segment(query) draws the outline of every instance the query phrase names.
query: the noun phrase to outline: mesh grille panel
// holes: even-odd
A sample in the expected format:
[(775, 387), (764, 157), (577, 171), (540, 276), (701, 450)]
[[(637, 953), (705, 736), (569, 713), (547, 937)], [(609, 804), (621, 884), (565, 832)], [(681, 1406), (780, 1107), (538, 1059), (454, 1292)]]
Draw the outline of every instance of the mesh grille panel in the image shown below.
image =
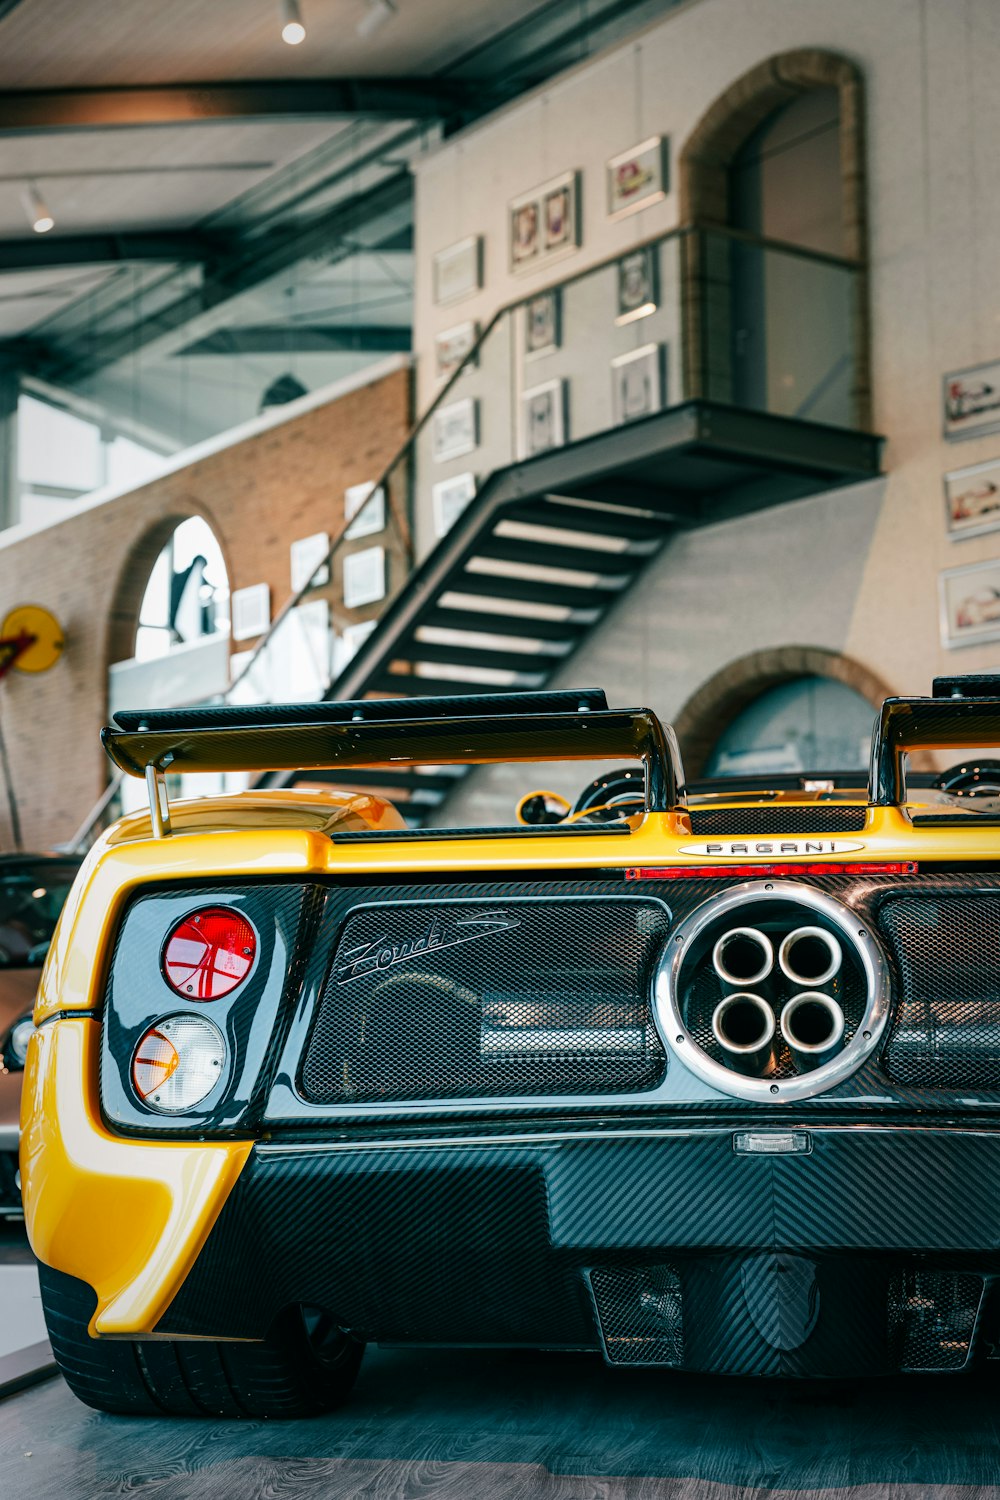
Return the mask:
[(889, 1339), (893, 1357), (899, 1369), (913, 1371), (941, 1371), (962, 1369), (968, 1361), (984, 1287), (983, 1278), (976, 1274), (921, 1271), (900, 1272), (891, 1280), (889, 1294)]
[(649, 900), (502, 899), (403, 903), (355, 908), (341, 930), (301, 1072), (303, 1093), (312, 1103), (368, 1102), (520, 1095), (625, 1092), (654, 1086), (663, 1072), (664, 1054), (649, 1011), (650, 975), (670, 924), (666, 908)]
[(611, 1364), (680, 1366), (684, 1358), (681, 1285), (677, 1270), (667, 1265), (640, 1269), (596, 1269), (591, 1272), (591, 1281), (608, 1359)]
[(901, 995), (885, 1058), (886, 1072), (898, 1082), (917, 1087), (1000, 1089), (1000, 895), (930, 895), (898, 899), (886, 903), (879, 920), (896, 962)]
[(864, 828), (866, 813), (865, 806), (817, 805), (804, 806), (786, 805), (710, 808), (691, 808), (690, 815), (693, 833), (733, 836), (772, 836), (814, 833), (858, 832)]

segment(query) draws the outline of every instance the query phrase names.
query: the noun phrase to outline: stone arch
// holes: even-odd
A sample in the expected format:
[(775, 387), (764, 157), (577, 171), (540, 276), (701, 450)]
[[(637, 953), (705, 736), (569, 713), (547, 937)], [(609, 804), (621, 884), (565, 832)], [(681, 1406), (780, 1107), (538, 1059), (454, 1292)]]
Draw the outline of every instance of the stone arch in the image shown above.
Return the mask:
[[(840, 115), (841, 207), (847, 255), (859, 268), (860, 280), (853, 313), (858, 357), (853, 386), (855, 418), (860, 427), (869, 427), (871, 400), (867, 271), (868, 248), (864, 87), (862, 74), (856, 63), (842, 55), (824, 50), (803, 48), (771, 56), (734, 81), (710, 107), (684, 143), (679, 159), (679, 189), (681, 224), (687, 228), (725, 227), (729, 216), (729, 170), (738, 151), (757, 128), (773, 113), (812, 89), (833, 87), (838, 91)], [(687, 297), (686, 377), (691, 395), (705, 395), (702, 306), (703, 274), (696, 254), (690, 256), (686, 275)]]
[(690, 778), (700, 775), (722, 730), (734, 721), (742, 711), (769, 689), (803, 677), (821, 677), (844, 683), (872, 704), (873, 718), (890, 689), (880, 677), (854, 659), (821, 647), (787, 646), (752, 652), (735, 660), (715, 674), (690, 697), (674, 722), (686, 771)]
[(174, 508), (148, 525), (132, 543), (119, 570), (108, 615), (105, 636), (104, 669), (105, 679), (110, 666), (131, 656), (134, 650), (136, 629), (144, 594), (154, 565), (160, 553), (178, 526), (193, 517), (202, 518), (211, 529), (222, 551), (229, 579), (233, 577), (224, 536), (214, 518), (201, 504), (192, 501), (182, 509)]

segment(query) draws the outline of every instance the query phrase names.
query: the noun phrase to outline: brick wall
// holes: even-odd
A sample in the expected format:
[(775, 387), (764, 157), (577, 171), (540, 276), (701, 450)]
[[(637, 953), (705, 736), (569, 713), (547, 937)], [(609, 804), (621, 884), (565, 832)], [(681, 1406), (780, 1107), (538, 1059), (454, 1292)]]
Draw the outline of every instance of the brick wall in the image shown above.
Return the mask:
[[(70, 838), (107, 783), (108, 763), (98, 740), (106, 716), (108, 665), (132, 654), (138, 610), (153, 562), (178, 521), (199, 514), (210, 524), (222, 547), (232, 589), (267, 581), (275, 613), (290, 594), (289, 544), (315, 532), (337, 533), (343, 523), (345, 488), (378, 477), (404, 440), (410, 424), (410, 371), (402, 362), (379, 378), (316, 407), (308, 399), (275, 413), (254, 432), (219, 446), (133, 491), (93, 504), (38, 532), (0, 535), (0, 617), (17, 604), (38, 603), (53, 611), (64, 628), (67, 646), (57, 667), (37, 678), (12, 671), (0, 687), (0, 716), (17, 796), (25, 848), (44, 848)], [(13, 848), (6, 799), (0, 796), (0, 850)], [(335, 569), (329, 590), (317, 590), (314, 597), (328, 597), (339, 619), (340, 571)], [(389, 556), (390, 584), (397, 586), (402, 559)], [(384, 542), (377, 536), (357, 545)], [(360, 619), (371, 610), (345, 616)]]

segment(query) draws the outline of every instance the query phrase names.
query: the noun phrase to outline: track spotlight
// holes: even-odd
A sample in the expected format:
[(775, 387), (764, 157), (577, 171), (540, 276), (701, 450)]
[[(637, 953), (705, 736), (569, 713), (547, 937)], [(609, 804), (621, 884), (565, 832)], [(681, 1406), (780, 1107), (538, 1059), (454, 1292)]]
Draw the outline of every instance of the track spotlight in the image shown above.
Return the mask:
[(361, 37), (366, 38), (373, 34), (397, 14), (397, 6), (394, 0), (366, 0), (366, 11), (357, 24), (356, 31)]
[(34, 183), (29, 183), (22, 193), (22, 200), (26, 214), (33, 230), (37, 233), (42, 234), (50, 231), (56, 222)]
[(283, 23), (281, 35), (284, 42), (291, 46), (299, 45), (305, 39), (306, 31), (302, 18), (298, 0), (282, 0), (282, 11)]

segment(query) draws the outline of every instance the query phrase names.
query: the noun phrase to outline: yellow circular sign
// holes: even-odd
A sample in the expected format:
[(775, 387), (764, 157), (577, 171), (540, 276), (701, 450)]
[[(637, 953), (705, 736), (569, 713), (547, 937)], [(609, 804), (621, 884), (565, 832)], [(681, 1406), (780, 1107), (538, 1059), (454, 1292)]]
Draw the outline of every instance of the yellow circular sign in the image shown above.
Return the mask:
[(59, 658), (65, 644), (62, 628), (52, 614), (41, 606), (24, 605), (16, 608), (7, 615), (0, 627), (0, 641), (11, 641), (25, 635), (33, 637), (33, 642), (17, 658), (14, 664), (16, 670), (35, 673), (44, 672), (53, 666)]

